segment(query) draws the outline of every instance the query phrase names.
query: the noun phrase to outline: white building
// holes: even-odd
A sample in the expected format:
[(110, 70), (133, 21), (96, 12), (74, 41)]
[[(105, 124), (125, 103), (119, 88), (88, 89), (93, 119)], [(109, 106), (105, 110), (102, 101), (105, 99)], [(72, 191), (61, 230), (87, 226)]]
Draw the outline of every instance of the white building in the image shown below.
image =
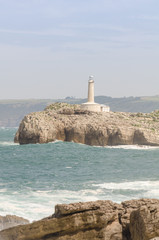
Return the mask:
[(94, 83), (93, 76), (91, 76), (89, 77), (88, 86), (88, 102), (81, 104), (81, 109), (95, 112), (108, 112), (110, 111), (110, 107), (102, 104), (103, 105), (94, 102)]

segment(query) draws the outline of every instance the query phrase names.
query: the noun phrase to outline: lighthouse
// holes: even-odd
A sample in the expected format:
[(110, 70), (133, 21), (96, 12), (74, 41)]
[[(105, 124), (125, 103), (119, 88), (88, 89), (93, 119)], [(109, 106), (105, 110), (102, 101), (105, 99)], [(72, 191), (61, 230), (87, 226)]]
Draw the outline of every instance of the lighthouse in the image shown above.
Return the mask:
[(94, 103), (94, 81), (93, 76), (89, 76), (88, 87), (88, 103)]
[(110, 110), (109, 106), (99, 104), (94, 102), (94, 78), (91, 74), (91, 76), (89, 76), (88, 87), (88, 101), (85, 103), (81, 104), (81, 109), (84, 110), (95, 112), (109, 112)]

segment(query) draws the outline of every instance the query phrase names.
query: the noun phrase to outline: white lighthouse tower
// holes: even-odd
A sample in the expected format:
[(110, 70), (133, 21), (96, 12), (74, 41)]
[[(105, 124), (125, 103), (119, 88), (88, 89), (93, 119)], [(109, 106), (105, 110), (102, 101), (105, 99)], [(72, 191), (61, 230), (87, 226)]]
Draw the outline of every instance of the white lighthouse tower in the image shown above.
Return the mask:
[(100, 105), (100, 104), (94, 102), (94, 78), (93, 76), (89, 76), (88, 87), (88, 101), (85, 103), (81, 104), (81, 109), (95, 112), (109, 112), (110, 110), (109, 106), (104, 105)]
[(94, 103), (94, 83), (93, 76), (89, 76), (88, 87), (88, 103)]

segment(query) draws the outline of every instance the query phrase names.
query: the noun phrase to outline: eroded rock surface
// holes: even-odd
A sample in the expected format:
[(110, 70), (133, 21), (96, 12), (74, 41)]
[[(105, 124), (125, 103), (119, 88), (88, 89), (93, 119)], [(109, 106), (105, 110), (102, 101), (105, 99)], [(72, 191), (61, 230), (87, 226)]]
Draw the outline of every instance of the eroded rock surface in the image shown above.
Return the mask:
[(116, 112), (100, 113), (96, 113), (80, 110), (78, 105), (72, 105), (56, 103), (47, 108), (42, 112), (32, 113), (24, 117), (20, 125), (15, 137), (15, 142), (19, 142), (20, 144), (37, 143), (44, 143), (51, 142), (56, 140), (69, 141), (91, 145), (103, 146), (110, 145), (130, 145), (135, 144), (144, 145), (159, 146), (159, 112), (157, 111), (148, 114), (138, 113), (137, 114)]
[(130, 231), (133, 239), (140, 240), (151, 240), (151, 239), (155, 240), (159, 239), (159, 207), (158, 202), (153, 202), (153, 205), (151, 202), (147, 204), (140, 206), (140, 208), (135, 211), (132, 212), (130, 218)]
[(133, 200), (124, 202), (120, 204), (114, 203), (110, 201), (100, 201), (81, 203), (55, 205), (55, 212), (52, 216), (36, 222), (26, 225), (14, 227), (0, 232), (0, 240), (64, 240), (143, 240), (158, 239), (159, 235), (159, 200), (151, 199), (142, 199), (138, 200)]

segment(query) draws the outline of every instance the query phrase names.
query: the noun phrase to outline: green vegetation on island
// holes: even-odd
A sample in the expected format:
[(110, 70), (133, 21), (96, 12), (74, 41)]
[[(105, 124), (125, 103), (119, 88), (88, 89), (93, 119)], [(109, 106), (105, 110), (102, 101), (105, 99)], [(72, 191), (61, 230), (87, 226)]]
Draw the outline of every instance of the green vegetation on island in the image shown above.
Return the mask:
[[(67, 97), (64, 99), (34, 99), (24, 100), (26, 99), (20, 100), (0, 100), (0, 127), (17, 127), (25, 115), (31, 112), (34, 112), (41, 111), (46, 108), (46, 107), (52, 103), (59, 102), (63, 102), (71, 104), (79, 104), (83, 103), (87, 101), (87, 99), (78, 99), (71, 97)], [(142, 97), (129, 97), (115, 98), (104, 96), (96, 96), (95, 98), (95, 102), (102, 104), (109, 105), (111, 110), (111, 111), (120, 112), (130, 112), (135, 113), (133, 112), (149, 113), (155, 110), (159, 110), (159, 96), (157, 95), (158, 96)]]

